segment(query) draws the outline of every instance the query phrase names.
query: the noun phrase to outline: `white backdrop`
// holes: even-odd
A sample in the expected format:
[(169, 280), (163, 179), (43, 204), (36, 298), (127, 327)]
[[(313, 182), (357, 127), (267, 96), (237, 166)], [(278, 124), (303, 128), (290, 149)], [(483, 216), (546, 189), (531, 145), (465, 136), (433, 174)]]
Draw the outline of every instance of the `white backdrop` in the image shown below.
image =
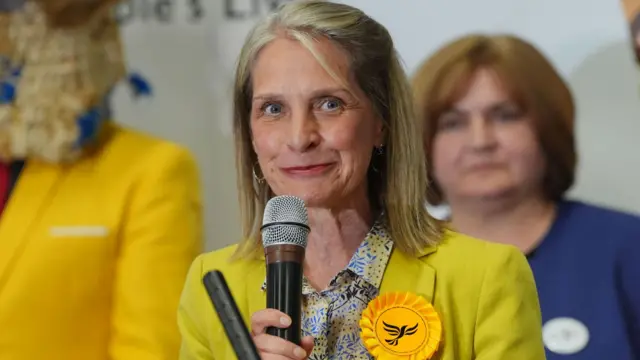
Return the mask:
[[(509, 32), (525, 37), (540, 47), (554, 62), (572, 86), (578, 105), (578, 135), (580, 158), (578, 182), (571, 194), (576, 197), (630, 211), (640, 212), (640, 147), (632, 145), (640, 136), (640, 79), (633, 60), (629, 37), (620, 4), (614, 0), (522, 0), (426, 0), (422, 1), (346, 0), (342, 2), (360, 7), (389, 28), (410, 73), (422, 59), (444, 43), (468, 32)], [(230, 93), (234, 63), (245, 35), (258, 17), (265, 13), (277, 0), (134, 0), (133, 18), (123, 28), (129, 64), (148, 76), (155, 90), (155, 97), (143, 103), (133, 103), (124, 91), (116, 92), (116, 115), (119, 121), (181, 143), (189, 147), (199, 159), (205, 189), (206, 227), (209, 250), (238, 240), (239, 228), (235, 190), (235, 171), (230, 133)], [(159, 16), (153, 16), (153, 8), (162, 9)], [(197, 10), (198, 4), (204, 9), (199, 18)]]

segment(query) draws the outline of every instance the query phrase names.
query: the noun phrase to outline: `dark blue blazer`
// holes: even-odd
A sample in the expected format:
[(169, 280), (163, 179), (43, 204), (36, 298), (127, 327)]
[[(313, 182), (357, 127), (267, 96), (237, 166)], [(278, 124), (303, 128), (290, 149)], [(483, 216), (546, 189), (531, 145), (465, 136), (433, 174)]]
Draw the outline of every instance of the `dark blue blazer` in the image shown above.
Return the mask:
[(543, 320), (543, 332), (548, 360), (640, 360), (640, 217), (574, 201), (564, 201), (558, 204), (558, 216), (545, 238), (529, 257), (538, 288)]

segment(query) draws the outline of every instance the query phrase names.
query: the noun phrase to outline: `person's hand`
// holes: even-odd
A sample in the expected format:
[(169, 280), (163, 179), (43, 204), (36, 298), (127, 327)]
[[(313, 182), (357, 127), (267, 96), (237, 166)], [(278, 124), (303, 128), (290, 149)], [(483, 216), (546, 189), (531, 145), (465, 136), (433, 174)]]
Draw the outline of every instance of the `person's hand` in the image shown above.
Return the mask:
[(291, 320), (286, 314), (274, 309), (266, 309), (257, 312), (252, 315), (251, 322), (251, 330), (254, 342), (263, 360), (300, 360), (307, 359), (311, 353), (314, 344), (313, 337), (309, 336), (302, 338), (300, 346), (278, 337), (267, 334), (266, 329), (270, 327), (286, 328), (291, 325)]

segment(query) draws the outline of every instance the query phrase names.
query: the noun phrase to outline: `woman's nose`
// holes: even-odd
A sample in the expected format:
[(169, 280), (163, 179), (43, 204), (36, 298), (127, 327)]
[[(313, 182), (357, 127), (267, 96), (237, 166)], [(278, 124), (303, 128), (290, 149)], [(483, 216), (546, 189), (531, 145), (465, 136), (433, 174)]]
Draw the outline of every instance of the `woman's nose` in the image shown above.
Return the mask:
[(470, 144), (473, 149), (482, 151), (483, 150), (489, 150), (494, 148), (497, 144), (494, 127), (492, 122), (482, 116), (477, 116), (472, 119), (470, 129)]
[(315, 147), (319, 143), (320, 137), (318, 129), (319, 128), (317, 120), (311, 111), (296, 111), (292, 116), (290, 125), (291, 127), (288, 146), (289, 146), (291, 150), (298, 152), (304, 152)]

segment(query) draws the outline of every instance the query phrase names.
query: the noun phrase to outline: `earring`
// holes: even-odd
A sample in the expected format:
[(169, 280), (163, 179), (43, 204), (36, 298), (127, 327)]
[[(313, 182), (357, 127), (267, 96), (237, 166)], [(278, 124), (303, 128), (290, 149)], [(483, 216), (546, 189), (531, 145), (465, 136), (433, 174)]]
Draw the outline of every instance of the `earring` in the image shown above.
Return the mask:
[(258, 165), (258, 162), (256, 162), (253, 166), (252, 168), (253, 176), (256, 181), (258, 184), (262, 184), (264, 181), (264, 177), (258, 177), (256, 170), (256, 165)]
[[(380, 156), (384, 154), (384, 144), (380, 144), (380, 146), (374, 147), (375, 152), (374, 153), (375, 155)], [(379, 170), (375, 165), (376, 159), (375, 161), (375, 157), (371, 162), (371, 170), (377, 173), (379, 172)]]

